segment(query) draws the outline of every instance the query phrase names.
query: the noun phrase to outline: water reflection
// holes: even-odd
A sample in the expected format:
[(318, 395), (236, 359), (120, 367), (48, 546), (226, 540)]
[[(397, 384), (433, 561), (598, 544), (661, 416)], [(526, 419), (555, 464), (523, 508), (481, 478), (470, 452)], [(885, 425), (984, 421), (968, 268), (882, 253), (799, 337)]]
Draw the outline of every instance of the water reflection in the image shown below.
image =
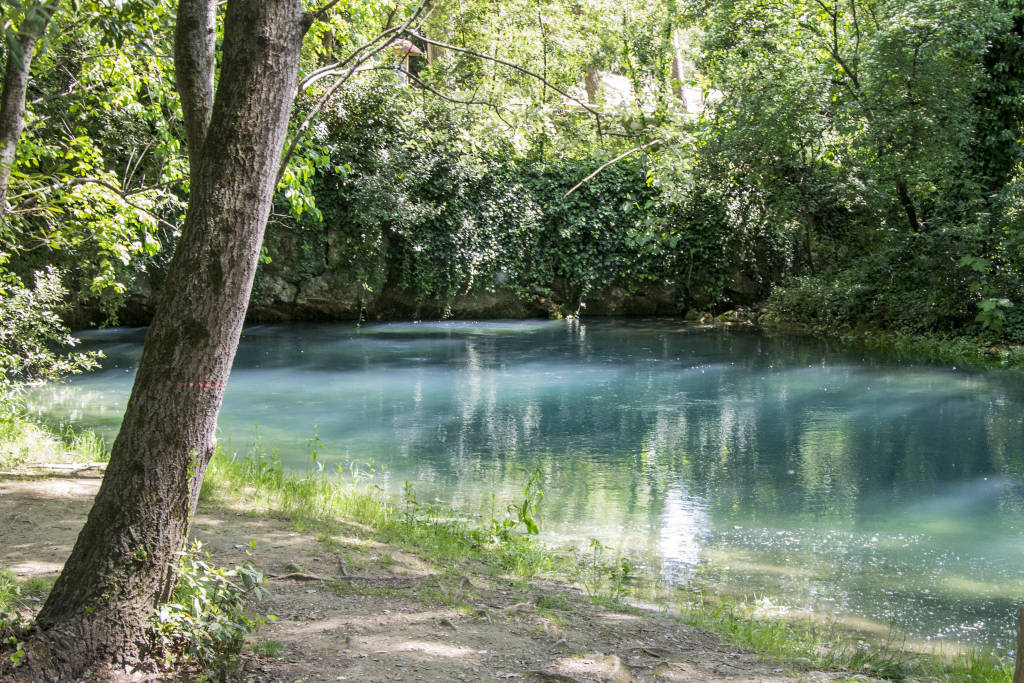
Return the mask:
[[(532, 322), (259, 326), (246, 328), (220, 419), (221, 439), (244, 452), (256, 432), (294, 468), (306, 467), (314, 433), (324, 442), (319, 456), (329, 469), (370, 460), (389, 467), (394, 485), (409, 477), (425, 495), (477, 510), (518, 495), (534, 466), (543, 472), (542, 527), (560, 539), (601, 541), (657, 556), (668, 577), (782, 599), (795, 607), (851, 615), (880, 630), (896, 627), (915, 637), (1008, 644), (1014, 604), (1024, 598), (1024, 452), (1024, 389), (1018, 375), (907, 365), (835, 351), (825, 344), (744, 333), (707, 332), (666, 321)], [(115, 433), (144, 331), (110, 330), (84, 335), (109, 354), (103, 370), (33, 396), (39, 410)]]

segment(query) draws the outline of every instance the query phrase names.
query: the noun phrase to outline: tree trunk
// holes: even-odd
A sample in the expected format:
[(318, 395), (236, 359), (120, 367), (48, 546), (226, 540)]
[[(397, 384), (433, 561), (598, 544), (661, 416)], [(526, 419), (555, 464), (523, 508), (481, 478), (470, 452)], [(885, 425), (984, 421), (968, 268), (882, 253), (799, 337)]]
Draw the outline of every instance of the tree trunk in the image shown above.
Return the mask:
[(685, 100), (682, 80), (683, 76), (678, 54), (674, 49), (671, 64), (671, 72), (670, 81), (672, 94), (679, 100), (685, 104)]
[(198, 156), (203, 152), (203, 144), (210, 122), (214, 97), (214, 77), (217, 3), (204, 0), (181, 0), (176, 18), (174, 56), (176, 88), (182, 103), (187, 148), (189, 152), (190, 165), (193, 170), (199, 166)]
[(913, 232), (918, 233), (922, 232), (922, 227), (912, 200), (909, 194), (908, 186), (904, 180), (898, 179), (896, 182), (898, 197), (907, 217), (909, 226)]
[(53, 13), (53, 4), (42, 4), (30, 10), (19, 28), (17, 44), (21, 52), (20, 59), (9, 45), (0, 103), (0, 221), (6, 213), (6, 201), (10, 177), (16, 157), (17, 148), (23, 130), (26, 111), (26, 95), (32, 62), (37, 42), (45, 32)]
[(599, 80), (599, 75), (597, 69), (594, 65), (587, 65), (585, 71), (585, 76), (584, 81), (587, 98), (588, 103), (593, 105), (597, 103)]
[[(133, 389), (100, 491), (72, 553), (36, 621), (37, 635), (28, 649), (28, 671), (38, 680), (69, 680), (96, 666), (133, 664), (147, 657), (150, 640), (148, 622), (157, 603), (169, 596), (177, 553), (185, 547), (203, 475), (213, 451), (215, 422), (241, 330), (271, 202), (296, 85), (301, 43), (310, 21), (299, 0), (230, 0), (227, 7), (220, 79), (205, 135), (189, 120), (189, 142), (202, 145), (189, 153), (193, 161), (188, 212), (163, 295), (148, 333)], [(205, 22), (199, 21), (197, 30), (177, 33), (176, 41), (206, 41)], [(217, 0), (182, 0), (179, 10), (204, 8)], [(184, 110), (202, 113), (203, 102), (183, 100)], [(181, 50), (200, 55), (203, 45), (186, 45)], [(203, 89), (182, 87), (183, 96)]]

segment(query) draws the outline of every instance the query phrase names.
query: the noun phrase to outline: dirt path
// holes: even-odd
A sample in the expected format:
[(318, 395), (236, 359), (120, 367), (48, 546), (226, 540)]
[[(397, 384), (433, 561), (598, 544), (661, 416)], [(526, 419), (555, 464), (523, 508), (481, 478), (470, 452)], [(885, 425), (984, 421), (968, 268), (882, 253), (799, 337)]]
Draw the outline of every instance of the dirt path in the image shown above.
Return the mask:
[[(196, 518), (195, 533), (219, 565), (240, 563), (250, 552), (252, 561), (269, 575), (272, 595), (256, 607), (279, 618), (252, 636), (238, 681), (525, 681), (824, 681), (848, 678), (843, 672), (794, 672), (730, 646), (711, 634), (686, 626), (657, 611), (618, 612), (596, 606), (568, 585), (538, 580), (526, 586), (481, 574), (469, 576), (433, 569), (395, 547), (374, 542), (358, 530), (328, 538), (293, 530), (287, 521), (216, 508)], [(98, 486), (98, 478), (58, 478), (0, 479), (0, 564), (22, 577), (55, 577), (70, 550)]]

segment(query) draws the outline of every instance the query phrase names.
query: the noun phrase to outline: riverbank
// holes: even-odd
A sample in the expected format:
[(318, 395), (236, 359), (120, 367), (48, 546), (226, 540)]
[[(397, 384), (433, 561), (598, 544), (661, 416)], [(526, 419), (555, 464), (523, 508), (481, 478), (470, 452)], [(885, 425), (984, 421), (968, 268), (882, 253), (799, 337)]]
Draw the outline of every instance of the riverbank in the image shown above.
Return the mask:
[[(228, 566), (249, 560), (269, 578), (270, 597), (251, 606), (261, 624), (232, 666), (234, 680), (792, 680), (845, 680), (856, 677), (1010, 681), (1010, 664), (979, 653), (946, 661), (859, 642), (828, 627), (755, 619), (746, 607), (669, 589), (645, 578), (612, 552), (573, 553), (544, 546), (523, 532), (529, 504), (487, 521), (463, 518), (457, 512), (417, 501), (412, 486), (401, 500), (389, 498), (356, 472), (337, 477), (286, 474), (273, 458), (239, 459), (220, 452), (208, 472), (194, 530), (213, 564)], [(90, 437), (68, 433), (61, 439), (27, 423), (5, 423), (4, 473), (0, 479), (0, 565), (13, 571), (22, 594), (15, 603), (27, 619), (48, 590), (74, 540), (99, 481), (95, 460), (102, 451)]]
[(1024, 345), (1008, 343), (992, 343), (979, 337), (932, 334), (916, 334), (886, 331), (866, 324), (856, 328), (818, 325), (790, 320), (765, 307), (740, 307), (717, 315), (707, 312), (688, 311), (685, 320), (710, 328), (717, 326), (744, 329), (757, 330), (769, 335), (780, 335), (834, 341), (850, 349), (882, 354), (904, 361), (918, 363), (952, 364), (962, 367), (1024, 369)]

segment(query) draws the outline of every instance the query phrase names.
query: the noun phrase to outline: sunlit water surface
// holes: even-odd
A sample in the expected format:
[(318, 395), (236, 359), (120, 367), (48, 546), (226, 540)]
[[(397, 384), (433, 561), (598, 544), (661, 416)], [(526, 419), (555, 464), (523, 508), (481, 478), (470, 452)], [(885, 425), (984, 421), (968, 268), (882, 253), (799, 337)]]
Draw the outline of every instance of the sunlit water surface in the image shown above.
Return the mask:
[[(1015, 607), (1024, 597), (1024, 382), (1019, 374), (913, 365), (831, 349), (822, 343), (736, 332), (708, 331), (660, 320), (574, 322), (526, 321), (254, 326), (245, 330), (220, 416), (220, 440), (236, 451), (276, 450), (289, 468), (309, 468), (314, 447), (327, 472), (371, 461), (396, 493), (408, 477), (421, 501), (437, 497), (461, 509), (480, 511), (517, 498), (535, 465), (543, 472), (542, 528), (551, 539), (584, 544), (591, 537), (628, 552), (644, 554), (668, 579), (842, 619), (880, 637), (1011, 646)], [(48, 419), (71, 419), (112, 439), (119, 424), (145, 331), (117, 329), (82, 333), (86, 346), (106, 351), (103, 369), (34, 394), (33, 403)]]

